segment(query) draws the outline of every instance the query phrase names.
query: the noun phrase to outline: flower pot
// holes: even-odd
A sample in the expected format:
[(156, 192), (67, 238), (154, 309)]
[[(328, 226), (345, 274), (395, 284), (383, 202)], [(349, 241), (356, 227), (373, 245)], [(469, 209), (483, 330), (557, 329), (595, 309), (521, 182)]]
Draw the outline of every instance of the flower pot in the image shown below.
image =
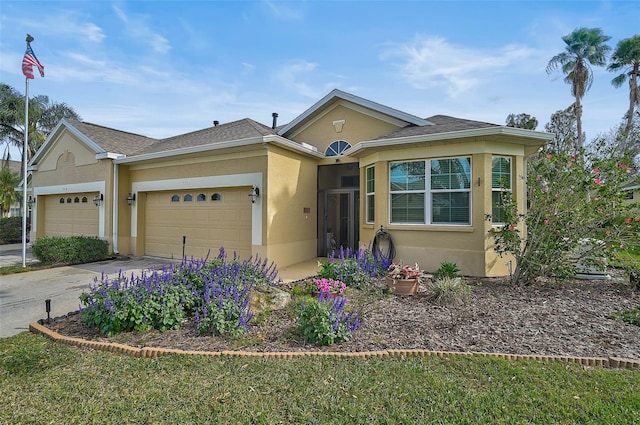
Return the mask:
[(387, 277), (387, 286), (394, 294), (401, 295), (413, 295), (417, 293), (418, 287), (418, 279), (394, 279), (390, 277)]

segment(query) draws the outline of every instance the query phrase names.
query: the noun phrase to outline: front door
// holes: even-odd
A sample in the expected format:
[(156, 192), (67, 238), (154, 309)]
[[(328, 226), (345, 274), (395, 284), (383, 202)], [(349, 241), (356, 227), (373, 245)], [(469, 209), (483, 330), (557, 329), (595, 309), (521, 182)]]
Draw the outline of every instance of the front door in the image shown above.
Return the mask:
[(349, 248), (353, 251), (358, 250), (359, 236), (359, 190), (353, 189), (347, 190), (329, 190), (324, 192), (324, 223), (323, 227), (324, 249), (323, 256), (328, 256), (334, 251), (337, 257), (341, 247), (345, 249)]

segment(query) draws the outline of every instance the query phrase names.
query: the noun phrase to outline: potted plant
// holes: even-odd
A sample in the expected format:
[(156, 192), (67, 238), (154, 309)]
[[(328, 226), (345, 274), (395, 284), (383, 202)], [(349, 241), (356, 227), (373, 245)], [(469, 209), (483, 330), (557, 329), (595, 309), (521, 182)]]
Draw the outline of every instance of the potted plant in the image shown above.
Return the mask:
[(417, 263), (413, 266), (392, 263), (388, 268), (388, 272), (386, 277), (387, 281), (387, 286), (394, 294), (405, 295), (412, 295), (417, 293), (419, 280), (423, 274)]
[(335, 280), (330, 278), (315, 278), (310, 281), (307, 281), (305, 285), (312, 296), (316, 296), (325, 295), (332, 298), (343, 295), (347, 287), (345, 283), (339, 280)]

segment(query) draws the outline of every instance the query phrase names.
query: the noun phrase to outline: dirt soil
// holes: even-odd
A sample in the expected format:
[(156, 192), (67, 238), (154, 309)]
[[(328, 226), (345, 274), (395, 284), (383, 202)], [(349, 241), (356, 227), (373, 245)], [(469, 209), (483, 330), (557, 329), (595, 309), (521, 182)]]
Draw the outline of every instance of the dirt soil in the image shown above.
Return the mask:
[[(204, 351), (239, 350), (260, 352), (273, 351), (330, 351), (355, 352), (394, 349), (425, 349), (439, 351), (483, 352), (594, 357), (617, 357), (640, 360), (640, 327), (609, 318), (612, 313), (640, 307), (640, 290), (626, 282), (622, 273), (617, 273), (612, 280), (576, 280), (562, 283), (544, 282), (531, 286), (512, 286), (502, 279), (466, 279), (472, 287), (472, 293), (466, 302), (455, 306), (440, 305), (429, 297), (422, 286), (420, 292), (412, 297), (386, 294), (384, 280), (376, 282), (377, 291), (350, 291), (346, 305), (362, 310), (364, 325), (354, 333), (350, 341), (326, 347), (318, 347), (305, 343), (291, 315), (285, 311), (276, 311), (262, 317), (240, 338), (200, 336), (190, 321), (177, 331), (139, 333), (129, 332), (110, 338), (101, 337), (96, 330), (82, 323), (81, 314), (72, 314), (56, 319), (48, 326), (60, 334), (92, 340), (117, 342), (139, 347), (157, 347)], [(290, 283), (282, 289), (292, 289)]]

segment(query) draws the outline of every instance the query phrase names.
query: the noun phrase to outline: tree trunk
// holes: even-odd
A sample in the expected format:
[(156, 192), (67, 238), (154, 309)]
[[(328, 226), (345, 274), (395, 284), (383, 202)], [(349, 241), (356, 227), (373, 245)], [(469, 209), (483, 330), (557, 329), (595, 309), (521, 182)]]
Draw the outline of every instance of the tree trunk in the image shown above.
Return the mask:
[(582, 147), (584, 143), (583, 137), (582, 126), (582, 110), (581, 99), (578, 97), (576, 97), (575, 108), (575, 112), (577, 129), (576, 150)]
[(631, 131), (633, 123), (633, 114), (636, 104), (640, 102), (640, 99), (638, 99), (638, 90), (637, 79), (640, 74), (640, 64), (636, 63), (633, 69), (629, 74), (629, 102), (630, 100), (629, 108), (627, 114), (627, 122), (625, 128), (625, 139), (627, 138)]

